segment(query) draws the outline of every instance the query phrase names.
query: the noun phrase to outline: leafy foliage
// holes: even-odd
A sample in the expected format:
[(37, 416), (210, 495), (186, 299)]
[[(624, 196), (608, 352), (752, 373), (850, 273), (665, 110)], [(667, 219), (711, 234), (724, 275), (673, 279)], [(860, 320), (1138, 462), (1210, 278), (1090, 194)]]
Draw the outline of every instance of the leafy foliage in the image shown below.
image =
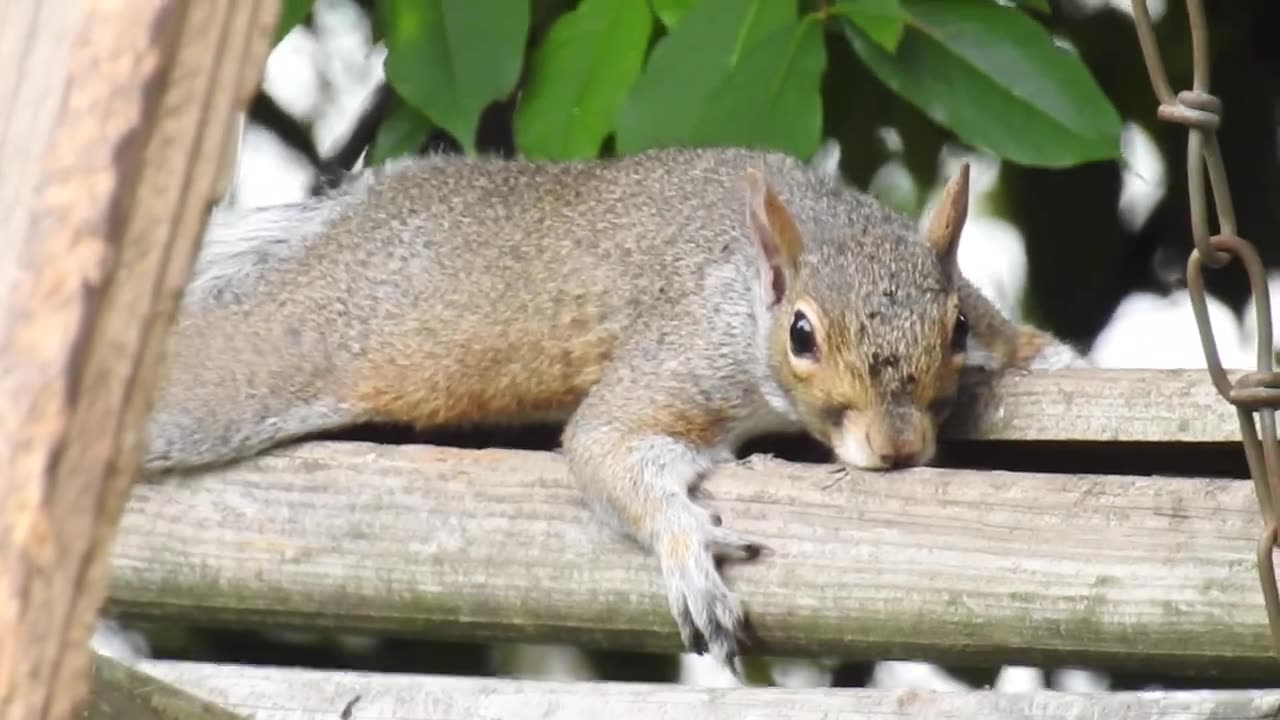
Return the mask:
[(475, 138), (481, 112), (493, 102), (511, 93), (522, 69), (530, 21), (530, 0), (380, 0), (377, 9), (387, 48), (385, 71), (387, 81), (408, 104), (451, 134), (469, 154), (475, 151)]
[(424, 142), (434, 126), (427, 117), (395, 95), (378, 129), (369, 151), (368, 164), (378, 164), (390, 158), (414, 153)]
[(834, 7), (834, 12), (844, 17), (868, 37), (889, 53), (894, 53), (901, 39), (908, 17), (898, 0), (839, 0)]
[[(374, 144), (373, 160), (415, 150), (432, 129), (444, 131), (468, 153), (476, 151), (481, 116), (499, 101), (510, 101), (514, 149), (531, 158), (570, 159), (674, 145), (748, 145), (808, 156), (822, 141), (827, 95), (841, 91), (841, 78), (827, 76), (832, 43), (846, 43), (877, 80), (958, 140), (1026, 167), (1062, 167), (1119, 157), (1120, 117), (1078, 55), (1057, 45), (1042, 22), (1051, 13), (1047, 0), (1018, 0), (1013, 4), (986, 0), (645, 0), (377, 0), (377, 31), (387, 44), (386, 79), (399, 98)], [(287, 17), (303, 17), (307, 1), (286, 1)]]
[(665, 27), (669, 29), (675, 26), (693, 4), (694, 0), (651, 0), (651, 5), (654, 13)]
[[(817, 81), (822, 69), (821, 33), (799, 33), (795, 3), (775, 0), (696, 0), (677, 26), (656, 44), (644, 72), (634, 85), (617, 119), (617, 148), (624, 153), (677, 144), (729, 144), (736, 139), (754, 138), (766, 146), (811, 153), (819, 140), (820, 101)], [(789, 114), (813, 116), (786, 125)], [(778, 102), (780, 95), (801, 104), (786, 107)], [(794, 63), (805, 77), (790, 77)]]
[(596, 156), (603, 141), (613, 128), (615, 115), (642, 67), (652, 29), (652, 14), (644, 2), (619, 2), (615, 0), (583, 0), (577, 8), (559, 18), (534, 53), (528, 85), (515, 114), (515, 141), (527, 156), (565, 159)]
[(1018, 9), (998, 5), (988, 0), (901, 0), (908, 17), (908, 28), (895, 52), (889, 52), (853, 22), (845, 28), (858, 55), (883, 82), (963, 140), (1009, 160), (1029, 165), (1060, 166), (1115, 157), (1122, 121), (1076, 56), (1054, 45), (1045, 29)]
[(311, 8), (312, 0), (282, 0), (280, 13), (275, 33), (276, 43), (297, 25), (304, 20)]

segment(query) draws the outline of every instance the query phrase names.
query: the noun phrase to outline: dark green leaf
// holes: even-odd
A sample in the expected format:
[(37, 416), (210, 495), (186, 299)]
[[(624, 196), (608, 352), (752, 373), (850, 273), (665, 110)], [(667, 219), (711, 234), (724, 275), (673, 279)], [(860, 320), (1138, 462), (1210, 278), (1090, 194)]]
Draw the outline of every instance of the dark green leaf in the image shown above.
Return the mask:
[(673, 28), (694, 4), (695, 0), (650, 0), (653, 12), (659, 19), (665, 28), (669, 30)]
[(514, 119), (515, 142), (522, 154), (532, 158), (572, 159), (596, 156), (604, 139), (612, 129), (619, 108), (641, 69), (653, 24), (650, 10), (642, 1), (584, 0), (575, 10), (560, 17), (552, 27), (533, 56), (531, 72)]
[(807, 158), (815, 152), (821, 140), (822, 108), (820, 82), (826, 59), (821, 22), (816, 16), (810, 16), (779, 29), (746, 51), (741, 60), (708, 100), (689, 140), (695, 145), (734, 145), (782, 150), (800, 158)]
[[(672, 31), (656, 44), (644, 71), (636, 82), (618, 114), (617, 129), (617, 148), (620, 153), (630, 153), (649, 148), (686, 144), (690, 142), (709, 101), (750, 48), (778, 29), (795, 22), (797, 11), (795, 0), (697, 0)], [(786, 59), (779, 58), (775, 60), (780, 66)], [(745, 119), (733, 118), (735, 123)]]
[(989, 0), (901, 0), (911, 20), (895, 55), (889, 54), (851, 23), (842, 23), (858, 55), (883, 82), (966, 143), (1028, 166), (1059, 167), (1118, 157), (1121, 119), (1077, 55), (1054, 45), (1047, 31), (1018, 9), (1001, 6)]
[(894, 52), (902, 36), (907, 16), (898, 0), (838, 0), (833, 7), (834, 12), (849, 19), (864, 33), (887, 51)]
[(311, 7), (313, 0), (282, 0), (274, 39), (277, 43), (305, 18)]
[(468, 154), (474, 153), (477, 127), (481, 113), (489, 104), (508, 95), (517, 81), (523, 60), (530, 19), (530, 0), (381, 0), (377, 5), (379, 23), (386, 33), (385, 75), (390, 85), (408, 102), (449, 133), (461, 144)]
[(1045, 14), (1051, 14), (1051, 8), (1048, 0), (1016, 0), (1017, 4)]
[(406, 103), (397, 95), (393, 95), (385, 116), (381, 123), (365, 160), (365, 165), (370, 166), (382, 163), (389, 159), (416, 152), (433, 128), (431, 121), (420, 112)]

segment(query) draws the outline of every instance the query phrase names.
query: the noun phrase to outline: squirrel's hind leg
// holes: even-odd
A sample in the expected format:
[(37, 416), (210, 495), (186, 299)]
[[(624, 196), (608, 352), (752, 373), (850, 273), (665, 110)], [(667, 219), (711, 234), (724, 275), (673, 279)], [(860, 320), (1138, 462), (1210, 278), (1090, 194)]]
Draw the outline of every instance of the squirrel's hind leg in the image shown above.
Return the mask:
[(967, 279), (962, 278), (958, 287), (960, 308), (968, 319), (973, 337), (983, 352), (974, 354), (979, 361), (974, 364), (993, 366), (996, 371), (1011, 368), (1026, 370), (1047, 370), (1063, 368), (1085, 368), (1093, 366), (1077, 349), (1049, 333), (1029, 325), (1020, 325), (1009, 320)]
[(294, 440), (354, 423), (355, 417), (335, 402), (319, 401), (272, 408), (259, 407), (246, 398), (245, 412), (229, 416), (217, 414), (221, 406), (205, 405), (202, 411), (188, 411), (181, 407), (161, 407), (150, 417), (147, 442), (142, 467), (147, 475), (204, 468), (223, 464), (249, 457)]
[(316, 368), (307, 353), (287, 354), (277, 350), (260, 353), (206, 352), (190, 338), (184, 337), (172, 349), (171, 362), (161, 378), (149, 418), (142, 467), (145, 475), (202, 469), (246, 458), (291, 441), (355, 424), (360, 418), (351, 402), (330, 391), (339, 385), (323, 367)]

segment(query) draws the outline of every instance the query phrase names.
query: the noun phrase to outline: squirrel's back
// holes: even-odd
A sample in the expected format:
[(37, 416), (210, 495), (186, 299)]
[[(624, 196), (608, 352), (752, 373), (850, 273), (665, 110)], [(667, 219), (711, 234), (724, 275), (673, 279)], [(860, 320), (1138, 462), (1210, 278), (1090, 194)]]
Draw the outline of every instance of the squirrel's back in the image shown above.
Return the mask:
[[(174, 330), (157, 407), (148, 465), (155, 468), (221, 458), (229, 444), (253, 452), (298, 426), (318, 431), (366, 420), (400, 421), (423, 425), (565, 417), (598, 379), (626, 328), (660, 307), (696, 310), (710, 283), (716, 283), (714, 307), (700, 307), (714, 322), (750, 325), (756, 265), (745, 219), (743, 176), (748, 167), (762, 171), (790, 208), (815, 257), (842, 263), (861, 252), (856, 243), (914, 242), (912, 223), (787, 155), (741, 149), (660, 149), (616, 159), (558, 163), (435, 154), (363, 171), (323, 197), (292, 205), (222, 212), (213, 216)], [(812, 223), (835, 218), (848, 230), (831, 249)]]

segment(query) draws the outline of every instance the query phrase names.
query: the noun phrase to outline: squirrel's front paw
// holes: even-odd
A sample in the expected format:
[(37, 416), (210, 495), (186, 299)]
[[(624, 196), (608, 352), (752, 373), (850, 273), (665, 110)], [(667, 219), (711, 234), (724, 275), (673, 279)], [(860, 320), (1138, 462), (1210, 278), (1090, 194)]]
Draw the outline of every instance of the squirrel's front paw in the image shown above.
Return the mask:
[(690, 651), (701, 652), (705, 650), (736, 673), (734, 661), (738, 653), (738, 642), (746, 620), (741, 605), (718, 572), (715, 559), (750, 560), (768, 548), (720, 525), (719, 518), (685, 499), (668, 517), (671, 521), (657, 536), (656, 550), (663, 570), (671, 612), (677, 623), (684, 644)]

